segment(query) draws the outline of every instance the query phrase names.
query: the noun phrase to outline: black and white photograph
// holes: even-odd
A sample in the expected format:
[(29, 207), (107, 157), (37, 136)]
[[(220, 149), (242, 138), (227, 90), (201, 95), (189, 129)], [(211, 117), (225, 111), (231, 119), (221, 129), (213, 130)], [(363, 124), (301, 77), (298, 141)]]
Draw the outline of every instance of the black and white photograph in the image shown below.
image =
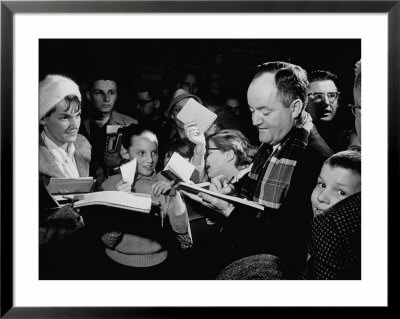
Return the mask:
[(186, 311), (216, 309), (216, 315), (226, 316), (225, 307), (239, 309), (237, 315), (251, 316), (245, 309), (272, 307), (379, 307), (388, 305), (388, 221), (394, 197), (390, 192), (398, 177), (398, 108), (398, 18), (400, 9), (393, 4), (370, 1), (317, 1), (293, 3), (288, 1), (123, 1), (23, 2), (2, 2), (1, 117), (2, 155), (1, 184), (1, 313), (25, 317), (36, 314), (45, 317), (180, 317)]
[[(39, 236), (39, 279), (93, 279), (97, 280), (168, 279), (244, 280), (249, 279), (312, 279), (361, 280), (361, 39), (40, 39), (39, 46), (39, 182), (41, 186)], [(214, 197), (214, 193), (230, 197)]]

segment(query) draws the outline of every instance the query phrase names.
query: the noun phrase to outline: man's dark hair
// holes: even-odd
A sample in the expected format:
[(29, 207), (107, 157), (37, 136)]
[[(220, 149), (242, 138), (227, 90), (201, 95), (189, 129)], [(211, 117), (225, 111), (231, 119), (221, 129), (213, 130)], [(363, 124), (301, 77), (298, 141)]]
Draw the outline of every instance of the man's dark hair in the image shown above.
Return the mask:
[(350, 170), (354, 172), (359, 174), (361, 177), (361, 153), (357, 151), (352, 151), (348, 150), (346, 151), (338, 152), (327, 159), (324, 163), (332, 167), (337, 167)]
[(116, 73), (115, 75), (115, 72), (108, 71), (100, 72), (96, 71), (98, 72), (94, 72), (89, 76), (88, 83), (88, 90), (91, 91), (95, 82), (98, 81), (102, 80), (107, 81), (114, 81), (118, 86), (118, 77)]
[(310, 71), (308, 78), (310, 85), (312, 82), (319, 81), (329, 80), (333, 81), (336, 85), (337, 79), (337, 75), (329, 71), (323, 70), (315, 70), (311, 72)]
[[(75, 113), (80, 111), (81, 109), (81, 103), (79, 99), (76, 95), (69, 95), (64, 98), (64, 99), (67, 105), (66, 109), (64, 110), (68, 112), (72, 107)], [(55, 111), (56, 110), (56, 106), (54, 106), (42, 117), (45, 118), (51, 116)]]
[(151, 81), (144, 81), (137, 84), (136, 91), (137, 93), (142, 92), (148, 92), (151, 99), (162, 99), (163, 96), (162, 93), (160, 86), (157, 82)]
[(280, 97), (284, 106), (289, 107), (292, 102), (297, 99), (300, 99), (305, 107), (307, 100), (307, 92), (309, 83), (307, 77), (307, 72), (299, 66), (290, 63), (277, 61), (260, 64), (256, 67), (251, 78), (251, 82), (266, 73), (270, 73), (274, 74), (275, 84), (277, 88), (279, 97)]
[(120, 132), (122, 133), (121, 142), (124, 148), (128, 151), (131, 146), (131, 141), (133, 136), (139, 136), (143, 133), (145, 132), (149, 132), (155, 135), (158, 141), (158, 139), (157, 135), (152, 128), (138, 124), (131, 124), (131, 125), (121, 128)]

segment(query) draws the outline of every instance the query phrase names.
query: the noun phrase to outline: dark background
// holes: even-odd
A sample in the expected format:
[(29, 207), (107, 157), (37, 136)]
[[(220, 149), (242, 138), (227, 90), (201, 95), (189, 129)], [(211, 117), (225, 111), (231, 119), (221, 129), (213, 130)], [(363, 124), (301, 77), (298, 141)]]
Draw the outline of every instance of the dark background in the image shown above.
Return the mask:
[(319, 69), (328, 70), (338, 75), (338, 88), (341, 93), (341, 106), (353, 102), (352, 89), (354, 74), (354, 65), (361, 57), (361, 39), (195, 39), (40, 39), (39, 44), (39, 75), (41, 80), (48, 73), (59, 73), (69, 76), (79, 84), (82, 90), (86, 88), (91, 75), (103, 71), (112, 71), (116, 76), (118, 87), (118, 99), (116, 103), (116, 110), (135, 117), (135, 85), (144, 79), (158, 81), (162, 87), (174, 91), (180, 73), (188, 69), (198, 72), (203, 89), (210, 90), (222, 98), (231, 95), (239, 95), (245, 108), (247, 107), (246, 96), (250, 70), (258, 64), (269, 61), (280, 60), (300, 65), (308, 72)]

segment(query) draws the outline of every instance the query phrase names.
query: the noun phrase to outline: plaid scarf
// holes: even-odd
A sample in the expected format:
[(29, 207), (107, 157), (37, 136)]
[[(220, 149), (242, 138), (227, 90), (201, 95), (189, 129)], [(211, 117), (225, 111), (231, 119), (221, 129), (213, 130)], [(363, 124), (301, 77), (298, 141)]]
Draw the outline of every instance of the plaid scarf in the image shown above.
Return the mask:
[(267, 207), (274, 209), (279, 209), (283, 202), (290, 187), (290, 182), (298, 160), (301, 156), (308, 143), (309, 134), (313, 126), (311, 117), (307, 112), (303, 111), (302, 117), (287, 136), (273, 152), (272, 146), (263, 143), (255, 155), (252, 168), (242, 187), (240, 195), (246, 198), (257, 202)]

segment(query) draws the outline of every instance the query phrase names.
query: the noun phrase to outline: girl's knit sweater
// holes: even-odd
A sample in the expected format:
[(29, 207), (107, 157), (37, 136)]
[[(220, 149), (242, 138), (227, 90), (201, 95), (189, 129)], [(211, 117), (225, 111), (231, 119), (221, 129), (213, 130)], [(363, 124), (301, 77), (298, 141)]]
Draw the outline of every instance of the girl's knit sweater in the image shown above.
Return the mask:
[[(190, 232), (190, 228), (188, 215), (186, 207), (178, 191), (175, 196), (168, 196), (160, 195), (157, 199), (161, 216), (144, 218), (136, 223), (131, 225), (124, 225), (125, 232), (118, 230), (107, 233), (102, 236), (102, 240), (107, 245), (106, 253), (110, 258), (119, 263), (127, 266), (136, 267), (150, 267), (161, 263), (168, 257), (168, 248), (172, 246), (179, 246), (183, 249), (190, 248), (193, 244)], [(166, 179), (158, 174), (154, 174), (148, 177), (139, 175), (136, 179), (132, 187), (132, 192), (143, 193), (150, 193), (151, 186), (158, 181)], [(122, 178), (120, 174), (109, 177), (102, 185), (103, 190), (115, 190), (115, 186)], [(157, 205), (152, 209), (157, 210)]]

